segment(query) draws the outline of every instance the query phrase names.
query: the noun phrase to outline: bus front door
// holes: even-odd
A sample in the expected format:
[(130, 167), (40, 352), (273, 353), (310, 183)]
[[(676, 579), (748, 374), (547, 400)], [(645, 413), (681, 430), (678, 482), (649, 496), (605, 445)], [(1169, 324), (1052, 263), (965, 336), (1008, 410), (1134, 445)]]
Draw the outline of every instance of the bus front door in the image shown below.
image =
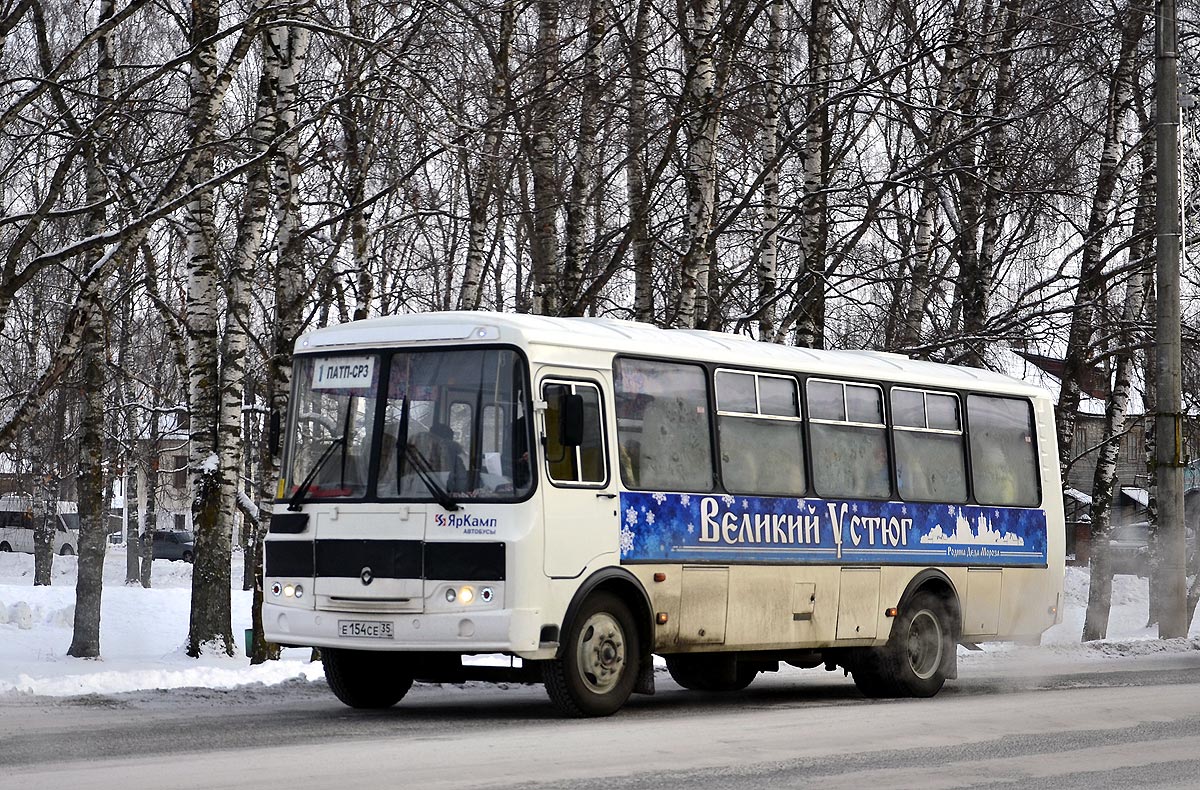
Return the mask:
[(542, 370), (539, 379), (539, 395), (544, 404), (539, 425), (544, 480), (543, 491), (545, 533), (544, 546), (544, 572), (550, 577), (571, 578), (579, 576), (596, 557), (618, 551), (616, 524), (618, 500), (608, 458), (608, 443), (605, 436), (605, 404), (602, 388), (598, 381), (578, 378), (578, 374)]

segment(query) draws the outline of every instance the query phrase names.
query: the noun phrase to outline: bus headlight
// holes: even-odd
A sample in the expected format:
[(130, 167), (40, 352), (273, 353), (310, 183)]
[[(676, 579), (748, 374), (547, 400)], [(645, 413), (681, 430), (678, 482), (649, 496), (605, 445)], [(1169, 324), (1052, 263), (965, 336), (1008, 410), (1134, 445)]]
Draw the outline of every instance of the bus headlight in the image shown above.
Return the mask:
[(445, 595), (445, 599), (448, 603), (452, 603), (456, 600), (457, 596), (456, 590), (453, 588), (447, 588)]
[(458, 593), (458, 602), (463, 605), (470, 605), (474, 600), (475, 596), (475, 592), (471, 586), (463, 586)]

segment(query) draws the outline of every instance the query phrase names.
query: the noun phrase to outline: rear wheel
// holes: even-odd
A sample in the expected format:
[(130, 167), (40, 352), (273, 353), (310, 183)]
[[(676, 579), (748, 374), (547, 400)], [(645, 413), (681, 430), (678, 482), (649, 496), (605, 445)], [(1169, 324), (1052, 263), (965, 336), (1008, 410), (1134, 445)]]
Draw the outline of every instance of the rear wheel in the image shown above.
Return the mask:
[(0, 552), (12, 552), (11, 545), (6, 542), (0, 542)]
[(550, 699), (561, 712), (571, 717), (606, 716), (617, 711), (628, 699), (636, 682), (640, 658), (638, 636), (633, 618), (627, 605), (612, 593), (600, 592), (586, 599), (570, 626), (561, 656), (543, 663), (543, 681)]
[(920, 592), (903, 606), (893, 627), (889, 641), (884, 647), (865, 650), (857, 656), (851, 669), (856, 686), (868, 697), (900, 696), (931, 697), (942, 688), (947, 678), (946, 669), (953, 656), (954, 645), (950, 618), (943, 599), (929, 592)]
[(73, 556), (75, 552), (70, 545), (63, 545), (60, 550), (60, 556)]
[(666, 657), (667, 668), (673, 680), (682, 687), (691, 690), (710, 692), (733, 692), (745, 689), (757, 676), (757, 670), (739, 662), (732, 656), (692, 654)]
[(919, 593), (900, 613), (892, 639), (896, 643), (894, 647), (895, 679), (898, 690), (905, 695), (917, 697), (929, 697), (935, 695), (946, 681), (945, 667), (953, 654), (954, 644), (945, 605), (940, 598), (930, 593)]
[(191, 563), (193, 560), (193, 554), (189, 551), (185, 551), (182, 555), (181, 560), (187, 563)]
[(348, 706), (361, 709), (386, 709), (400, 701), (412, 686), (413, 680), (411, 672), (397, 654), (387, 652), (363, 651), (329, 648), (322, 648), (321, 656), (328, 685), (339, 700)]

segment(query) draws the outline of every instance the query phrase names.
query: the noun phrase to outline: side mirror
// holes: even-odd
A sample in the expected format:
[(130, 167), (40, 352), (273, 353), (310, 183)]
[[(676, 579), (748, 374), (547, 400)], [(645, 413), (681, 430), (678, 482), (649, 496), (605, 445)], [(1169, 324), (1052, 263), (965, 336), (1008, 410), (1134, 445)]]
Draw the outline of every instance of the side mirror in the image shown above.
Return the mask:
[(278, 411), (272, 411), (269, 418), (268, 429), (268, 448), (270, 453), (274, 456), (279, 454), (280, 447), (281, 427), (281, 418)]
[(584, 433), (584, 405), (583, 396), (576, 394), (564, 394), (560, 402), (558, 433), (559, 443), (565, 447), (577, 447), (583, 443)]

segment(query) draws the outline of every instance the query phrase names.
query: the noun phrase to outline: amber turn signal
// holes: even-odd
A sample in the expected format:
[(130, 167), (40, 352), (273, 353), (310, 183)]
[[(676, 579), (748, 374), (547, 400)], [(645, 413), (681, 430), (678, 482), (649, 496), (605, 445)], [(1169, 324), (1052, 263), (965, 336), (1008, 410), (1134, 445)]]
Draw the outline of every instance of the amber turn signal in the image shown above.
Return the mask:
[(892, 618), (896, 617), (898, 614), (898, 608), (892, 607), (885, 610), (885, 616)]
[(668, 621), (668, 613), (664, 612), (658, 612), (656, 615), (656, 623), (659, 625), (665, 625)]
[(659, 572), (653, 574), (653, 578), (654, 582), (664, 582), (667, 578), (665, 573)]

